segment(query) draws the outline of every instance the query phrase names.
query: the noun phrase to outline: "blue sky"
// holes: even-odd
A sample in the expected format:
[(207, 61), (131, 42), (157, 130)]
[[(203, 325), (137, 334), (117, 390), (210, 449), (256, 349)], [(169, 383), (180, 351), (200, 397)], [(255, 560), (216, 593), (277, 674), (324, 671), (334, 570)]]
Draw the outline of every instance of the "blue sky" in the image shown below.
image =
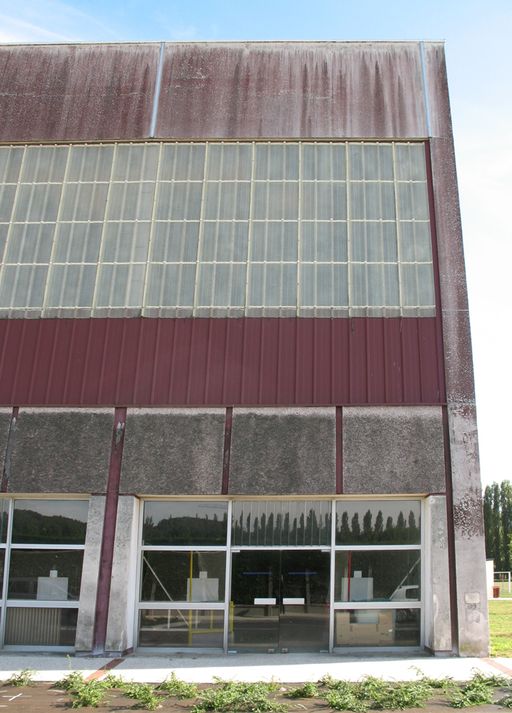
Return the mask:
[(512, 337), (509, 330), (512, 286), (512, 224), (507, 207), (512, 199), (512, 54), (509, 49), (512, 30), (512, 2), (508, 0), (432, 0), (423, 3), (416, 0), (260, 0), (252, 3), (227, 0), (166, 1), (160, 0), (86, 0), (67, 2), (52, 0), (0, 0), (0, 42), (122, 41), (127, 40), (173, 40), (178, 41), (276, 39), (304, 40), (445, 39), (456, 146), (472, 324), (483, 483), (512, 477), (512, 468), (509, 450), (509, 413), (512, 400)]

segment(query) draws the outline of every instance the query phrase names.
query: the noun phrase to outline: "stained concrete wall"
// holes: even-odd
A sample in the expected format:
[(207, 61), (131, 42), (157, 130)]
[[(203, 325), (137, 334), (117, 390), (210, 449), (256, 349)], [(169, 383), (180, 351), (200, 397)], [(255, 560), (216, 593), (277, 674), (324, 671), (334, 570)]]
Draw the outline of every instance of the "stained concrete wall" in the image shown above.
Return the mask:
[(1, 478), (4, 468), (5, 463), (8, 439), (12, 416), (12, 409), (0, 409), (0, 478)]
[(233, 410), (233, 417), (229, 490), (230, 494), (259, 495), (328, 494), (335, 493), (335, 408), (321, 408), (243, 409)]
[(424, 552), (425, 590), (424, 594), (425, 610), (425, 646), (438, 653), (452, 653), (452, 637), (449, 574), (448, 537), (446, 497), (437, 495), (426, 498), (423, 512), (424, 516)]
[(437, 407), (349, 407), (343, 409), (342, 435), (343, 439), (343, 492), (349, 494), (385, 494), (445, 492), (445, 471), (443, 437), (442, 410)]
[(16, 425), (12, 450), (8, 491), (24, 493), (101, 493), (106, 489), (113, 425), (113, 411), (106, 409), (20, 409)]
[(175, 495), (212, 495), (221, 494), (225, 413), (225, 409), (175, 409), (171, 410), (141, 409), (129, 409), (127, 417), (120, 492)]
[(88, 521), (84, 552), (77, 627), (75, 647), (76, 651), (84, 653), (92, 651), (94, 630), (98, 578), (100, 562), (103, 531), (105, 500), (105, 496), (92, 496), (89, 502)]
[(109, 608), (105, 647), (105, 651), (110, 654), (121, 654), (134, 647), (134, 619), (135, 615), (137, 576), (138, 529), (139, 501), (133, 496), (120, 496), (116, 521), (116, 528)]

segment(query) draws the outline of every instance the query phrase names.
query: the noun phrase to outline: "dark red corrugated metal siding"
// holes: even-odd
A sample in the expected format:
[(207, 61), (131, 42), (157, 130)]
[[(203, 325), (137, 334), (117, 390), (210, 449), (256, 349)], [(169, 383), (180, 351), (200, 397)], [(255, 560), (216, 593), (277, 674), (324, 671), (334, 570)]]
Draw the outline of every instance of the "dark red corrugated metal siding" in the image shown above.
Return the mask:
[(0, 320), (1, 363), (0, 404), (5, 405), (223, 405), (432, 404), (445, 402), (439, 367), (440, 348), (436, 318), (350, 319), (147, 319), (132, 319), (88, 319)]

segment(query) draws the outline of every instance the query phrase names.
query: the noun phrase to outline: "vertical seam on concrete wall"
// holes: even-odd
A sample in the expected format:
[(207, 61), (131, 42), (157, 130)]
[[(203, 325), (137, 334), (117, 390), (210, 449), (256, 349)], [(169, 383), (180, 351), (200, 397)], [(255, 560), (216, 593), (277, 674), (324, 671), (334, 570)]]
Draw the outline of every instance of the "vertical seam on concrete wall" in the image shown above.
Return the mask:
[(4, 493), (8, 491), (9, 480), (10, 478), (12, 452), (14, 447), (17, 421), (19, 412), (19, 407), (13, 407), (11, 417), (4, 456), (2, 476), (0, 487), (0, 492)]
[(121, 469), (127, 408), (116, 408), (115, 412), (106, 496), (101, 550), (96, 601), (93, 642), (93, 653), (104, 653), (108, 618), (116, 527)]
[(434, 279), (436, 314), (436, 348), (438, 380), (438, 387), (441, 393), (438, 396), (440, 402), (446, 402), (446, 389), (444, 369), (444, 350), (442, 316), (442, 302), (441, 297), (439, 255), (437, 240), (437, 233), (436, 216), (433, 185), (433, 175), (430, 142), (426, 141), (424, 145), (427, 176), (427, 187), (429, 206), (429, 213)]
[(341, 406), (336, 406), (335, 437), (335, 457), (336, 479), (336, 494), (343, 494), (343, 430), (342, 426), (343, 416), (343, 410)]
[(458, 650), (458, 619), (457, 596), (456, 564), (455, 537), (453, 513), (453, 496), (451, 470), (449, 428), (447, 406), (442, 406), (443, 438), (445, 467), (447, 520), (448, 542), (449, 580), (450, 607), (451, 617), (452, 648), (457, 652)]
[(230, 463), (231, 443), (232, 427), (233, 407), (227, 407), (225, 415), (224, 441), (223, 460), (222, 485), (221, 494), (227, 494), (229, 490), (229, 477)]
[(155, 137), (158, 114), (159, 101), (160, 97), (162, 75), (163, 71), (163, 62), (165, 43), (161, 41), (160, 47), (155, 84), (152, 110), (149, 133), (150, 139)]
[(426, 67), (424, 46), (424, 42), (420, 41), (419, 43), (420, 63), (421, 67), (422, 83), (423, 97), (424, 101), (426, 125), (427, 136), (431, 137), (431, 125), (430, 104), (428, 94), (428, 83), (426, 71)]

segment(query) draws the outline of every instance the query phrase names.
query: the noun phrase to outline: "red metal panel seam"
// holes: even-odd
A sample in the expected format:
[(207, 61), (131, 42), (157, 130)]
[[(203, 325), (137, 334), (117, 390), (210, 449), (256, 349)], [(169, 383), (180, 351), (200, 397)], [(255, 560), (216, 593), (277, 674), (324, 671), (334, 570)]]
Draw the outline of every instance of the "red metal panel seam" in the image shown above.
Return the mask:
[[(28, 388), (27, 399), (29, 403), (33, 403), (33, 393), (35, 386), (35, 376), (36, 372), (33, 368), (30, 375), (29, 387)], [(35, 354), (38, 355), (40, 354), (41, 339), (42, 325), (42, 320), (39, 318), (38, 323), (37, 335), (35, 343)]]
[(337, 406), (336, 409), (335, 441), (336, 469), (336, 494), (343, 494), (343, 439), (342, 424), (343, 414), (343, 410), (341, 406)]
[(93, 639), (93, 654), (104, 653), (108, 619), (116, 527), (121, 469), (127, 408), (115, 408), (110, 460), (105, 505), (102, 542), (98, 578)]
[(443, 404), (442, 409), (443, 435), (446, 487), (447, 530), (448, 535), (449, 588), (451, 617), (452, 648), (454, 652), (458, 652), (458, 618), (457, 595), (456, 562), (454, 521), (453, 514), (453, 496), (451, 472), (450, 450), (449, 443), (449, 430), (447, 406)]
[(0, 487), (0, 492), (4, 493), (8, 492), (9, 479), (10, 473), (10, 461), (13, 445), (14, 447), (14, 441), (17, 421), (19, 412), (19, 407), (15, 406), (12, 410), (11, 419), (4, 456), (4, 462)]
[(229, 475), (230, 463), (231, 441), (232, 427), (233, 407), (226, 407), (225, 418), (224, 443), (223, 463), (222, 484), (221, 494), (227, 494), (229, 490)]

